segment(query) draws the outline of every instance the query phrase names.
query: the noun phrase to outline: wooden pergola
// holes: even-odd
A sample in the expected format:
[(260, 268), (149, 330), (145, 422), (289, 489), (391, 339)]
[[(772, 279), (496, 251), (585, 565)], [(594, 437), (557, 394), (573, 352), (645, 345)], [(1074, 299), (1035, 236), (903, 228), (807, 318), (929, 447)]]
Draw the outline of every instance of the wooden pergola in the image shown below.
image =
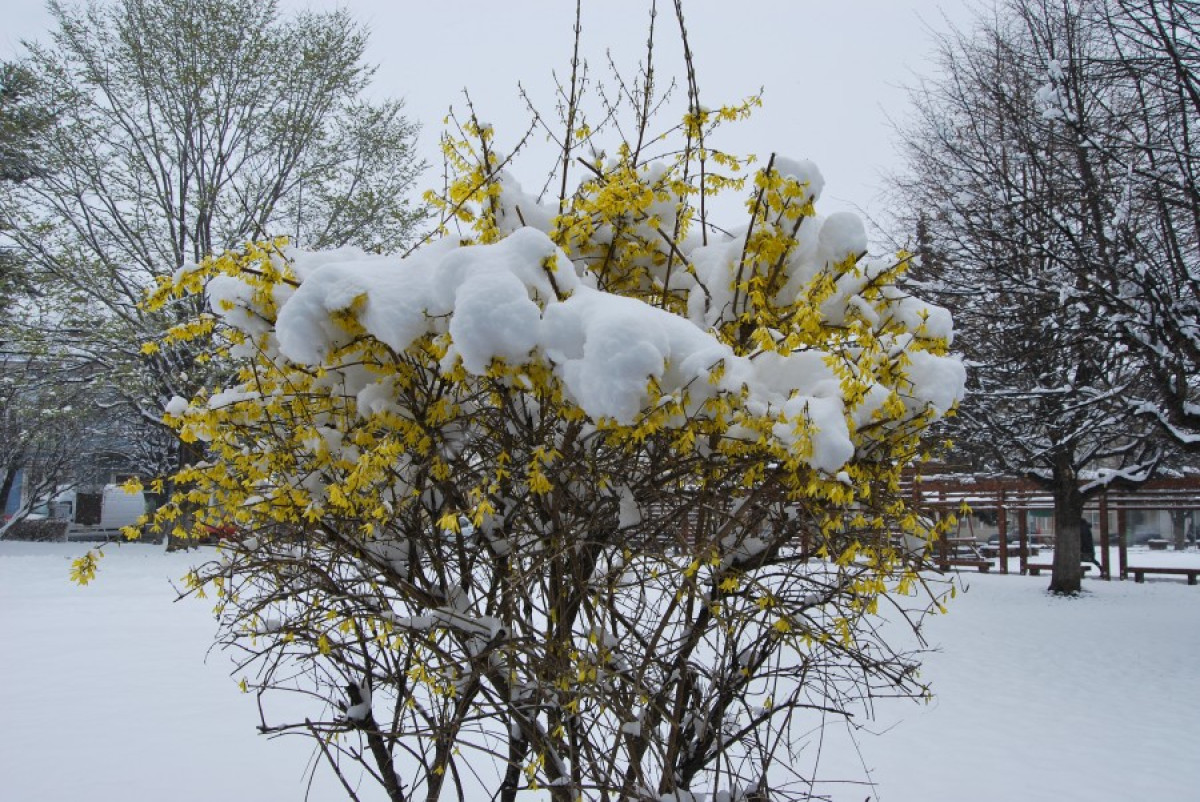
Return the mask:
[[(965, 503), (972, 511), (993, 510), (996, 515), (998, 533), (999, 571), (1008, 574), (1010, 521), (1015, 518), (1021, 574), (1035, 573), (1048, 567), (1029, 562), (1036, 544), (1031, 544), (1027, 516), (1028, 511), (1054, 509), (1050, 492), (1032, 481), (1017, 479), (978, 479), (968, 476), (955, 477), (937, 476), (912, 481), (912, 498), (921, 506), (947, 514), (958, 514)], [(1107, 489), (1089, 498), (1084, 508), (1099, 512), (1098, 544), (1101, 552), (1101, 564), (1107, 578), (1112, 576), (1109, 547), (1111, 542), (1110, 514), (1115, 512), (1120, 579), (1127, 579), (1131, 574), (1140, 582), (1144, 573), (1182, 573), (1188, 576), (1189, 584), (1196, 584), (1196, 572), (1171, 569), (1129, 568), (1127, 549), (1128, 517), (1130, 512), (1172, 510), (1200, 511), (1200, 477), (1152, 479), (1133, 488), (1126, 487)], [(939, 563), (944, 566), (967, 565), (981, 567), (975, 559), (957, 559), (950, 551), (953, 538), (940, 541)]]

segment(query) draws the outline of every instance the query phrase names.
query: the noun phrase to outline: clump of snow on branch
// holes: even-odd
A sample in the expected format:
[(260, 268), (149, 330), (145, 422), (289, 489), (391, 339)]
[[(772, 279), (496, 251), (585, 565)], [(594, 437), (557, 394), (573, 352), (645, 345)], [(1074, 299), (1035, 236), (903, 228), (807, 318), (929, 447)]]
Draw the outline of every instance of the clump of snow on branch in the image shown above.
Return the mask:
[[(685, 317), (641, 300), (595, 289), (584, 265), (574, 264), (548, 235), (552, 212), (538, 206), (505, 175), (500, 217), (540, 224), (515, 228), (496, 243), (464, 247), (447, 237), (404, 259), (368, 254), (349, 248), (325, 252), (285, 251), (300, 284), (296, 289), (277, 287), (270, 300), (279, 307), (275, 332), (279, 355), (295, 364), (323, 366), (356, 335), (338, 322), (338, 313), (353, 312), (363, 331), (399, 354), (424, 335), (448, 335), (451, 345), (443, 363), (450, 368), (458, 358), (468, 374), (483, 376), (496, 359), (511, 365), (542, 363), (561, 381), (569, 399), (593, 419), (631, 425), (652, 404), (651, 379), (662, 397), (686, 398), (688, 414), (703, 414), (705, 401), (721, 394), (742, 395), (746, 409), (775, 420), (771, 435), (818, 470), (835, 474), (855, 453), (852, 428), (866, 424), (894, 389), (914, 413), (926, 408), (940, 417), (962, 396), (965, 375), (959, 359), (926, 351), (919, 341), (953, 339), (949, 312), (887, 285), (880, 296), (868, 299), (862, 291), (895, 260), (866, 258), (867, 240), (861, 220), (848, 213), (803, 218), (795, 234), (796, 246), (786, 259), (787, 282), (780, 295), (795, 294), (829, 265), (857, 261), (857, 270), (844, 272), (819, 310), (826, 323), (840, 326), (852, 313), (873, 322), (901, 323), (906, 333), (886, 334), (892, 359), (903, 352), (908, 373), (901, 387), (872, 386), (852, 404), (830, 363), (838, 356), (818, 348), (739, 355), (715, 331), (731, 315), (745, 231), (703, 246), (694, 236), (681, 247), (694, 270), (677, 272), (672, 282), (687, 287), (688, 312)], [(221, 275), (209, 285), (213, 311), (251, 336), (263, 332), (253, 288), (234, 277)], [(349, 370), (343, 378), (365, 412), (386, 395), (385, 379)], [(813, 164), (776, 158), (776, 169), (805, 186), (809, 201), (817, 200), (824, 180)]]

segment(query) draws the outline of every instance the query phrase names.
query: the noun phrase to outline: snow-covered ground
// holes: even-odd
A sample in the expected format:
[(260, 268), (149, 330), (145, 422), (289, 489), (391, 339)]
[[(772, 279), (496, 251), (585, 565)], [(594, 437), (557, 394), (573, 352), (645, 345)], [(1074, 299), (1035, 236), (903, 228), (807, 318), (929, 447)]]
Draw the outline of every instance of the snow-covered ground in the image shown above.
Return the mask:
[[(1087, 579), (1081, 599), (1056, 599), (1044, 593), (1048, 578), (968, 574), (949, 614), (931, 621), (927, 635), (939, 651), (928, 656), (923, 677), (934, 682), (938, 697), (926, 707), (899, 701), (880, 705), (877, 720), (857, 735), (858, 748), (838, 725), (807, 746), (810, 757), (820, 746), (822, 775), (844, 781), (817, 787), (836, 800), (891, 802), (1181, 800), (1200, 796), (1200, 590), (1178, 578), (1148, 579), (1144, 585)], [(240, 695), (223, 654), (205, 655), (213, 627), (205, 602), (176, 603), (167, 580), (179, 578), (196, 556), (164, 554), (159, 547), (127, 545), (105, 557), (97, 583), (82, 589), (67, 583), (68, 562), (86, 548), (79, 544), (0, 543), (0, 792), (2, 800), (121, 802), (143, 800), (302, 800), (313, 748), (303, 739), (268, 740), (254, 734), (257, 717), (253, 697)], [(1200, 553), (1131, 553), (1131, 564), (1200, 564)], [(332, 800), (345, 797), (333, 781), (318, 771), (311, 799)]]

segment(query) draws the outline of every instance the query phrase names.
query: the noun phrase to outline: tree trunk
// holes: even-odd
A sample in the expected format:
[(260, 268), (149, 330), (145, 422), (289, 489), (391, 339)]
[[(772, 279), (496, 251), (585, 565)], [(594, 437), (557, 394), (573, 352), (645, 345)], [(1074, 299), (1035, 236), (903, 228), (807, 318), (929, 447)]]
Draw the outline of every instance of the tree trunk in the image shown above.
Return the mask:
[(1186, 510), (1171, 510), (1170, 515), (1172, 523), (1174, 539), (1174, 548), (1179, 551), (1183, 551), (1187, 548), (1186, 529), (1186, 522), (1188, 514)]
[[(197, 443), (182, 443), (179, 451), (178, 466), (177, 471), (199, 462), (203, 457), (203, 452)], [(190, 537), (179, 537), (173, 533), (173, 528), (166, 533), (166, 551), (171, 552), (190, 549), (199, 547), (197, 541)], [(179, 524), (184, 530), (190, 532), (194, 524), (194, 512), (193, 505), (189, 502), (185, 504)], [(168, 495), (172, 496), (177, 488), (173, 479), (168, 488)]]
[(1055, 546), (1051, 580), (1049, 591), (1056, 594), (1073, 595), (1080, 593), (1083, 571), (1081, 565), (1080, 526), (1083, 511), (1084, 499), (1080, 491), (1076, 472), (1070, 467), (1056, 466), (1054, 472), (1054, 488)]
[(6, 512), (8, 498), (15, 484), (15, 480), (20, 468), (12, 466), (6, 467), (2, 482), (0, 482), (0, 513)]

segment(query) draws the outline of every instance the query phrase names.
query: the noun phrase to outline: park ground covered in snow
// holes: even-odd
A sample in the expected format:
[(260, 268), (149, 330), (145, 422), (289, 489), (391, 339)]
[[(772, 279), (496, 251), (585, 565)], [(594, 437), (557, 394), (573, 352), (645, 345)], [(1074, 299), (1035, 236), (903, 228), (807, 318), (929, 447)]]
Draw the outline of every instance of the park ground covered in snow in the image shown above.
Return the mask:
[[(967, 574), (948, 614), (928, 622), (930, 647), (923, 674), (937, 694), (928, 705), (885, 699), (853, 739), (839, 722), (814, 731), (798, 757), (808, 764), (820, 757), (818, 774), (828, 780), (813, 790), (835, 800), (891, 802), (1188, 799), (1200, 792), (1200, 589), (1175, 578), (1132, 583), (1087, 578), (1081, 598), (1055, 598), (1045, 593), (1048, 578)], [(254, 697), (239, 693), (237, 674), (222, 653), (207, 653), (214, 625), (206, 602), (176, 602), (172, 586), (197, 559), (197, 554), (165, 554), (161, 547), (133, 544), (110, 550), (98, 581), (83, 589), (67, 582), (70, 561), (86, 549), (81, 545), (0, 542), (0, 760), (0, 800), (136, 800), (302, 800), (309, 788), (313, 744), (304, 738), (269, 740), (254, 733), (258, 718)], [(1173, 562), (1200, 566), (1200, 554), (1132, 552), (1131, 564)], [(333, 779), (319, 769), (310, 799), (345, 798)], [(322, 715), (321, 703), (314, 699), (312, 716)], [(362, 799), (376, 799), (368, 782)]]

